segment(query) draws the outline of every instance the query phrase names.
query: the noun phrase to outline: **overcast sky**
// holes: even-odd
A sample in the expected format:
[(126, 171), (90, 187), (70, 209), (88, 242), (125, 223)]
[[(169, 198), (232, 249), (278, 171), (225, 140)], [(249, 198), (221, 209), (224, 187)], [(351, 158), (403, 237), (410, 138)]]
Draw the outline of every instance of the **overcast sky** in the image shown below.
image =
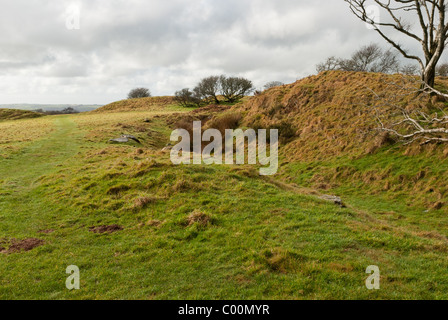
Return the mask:
[[(368, 29), (351, 14), (344, 0), (101, 0), (68, 1), (54, 0), (1, 0), (0, 20), (0, 103), (37, 103), (104, 104), (125, 98), (130, 89), (137, 87), (149, 87), (153, 95), (173, 95), (174, 91), (187, 87), (194, 87), (201, 77), (216, 74), (238, 75), (250, 78), (258, 88), (269, 81), (276, 80), (288, 83), (315, 73), (315, 65), (331, 55), (347, 56), (361, 45), (377, 42), (384, 44), (376, 33)], [(76, 12), (79, 8), (80, 25), (76, 25)]]

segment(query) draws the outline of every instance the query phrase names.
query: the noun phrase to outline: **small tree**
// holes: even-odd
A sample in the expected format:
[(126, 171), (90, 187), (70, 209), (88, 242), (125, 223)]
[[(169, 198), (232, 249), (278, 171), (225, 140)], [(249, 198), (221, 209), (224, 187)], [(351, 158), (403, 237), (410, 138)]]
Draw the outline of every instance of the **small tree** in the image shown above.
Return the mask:
[(317, 72), (320, 73), (326, 71), (340, 70), (341, 59), (339, 59), (334, 56), (328, 58), (326, 58), (328, 59), (324, 62), (317, 65), (316, 68)]
[(220, 102), (218, 96), (220, 89), (220, 76), (212, 76), (205, 78), (200, 81), (194, 90), (199, 95), (205, 99), (209, 100), (209, 102), (212, 101), (219, 105)]
[(63, 114), (73, 114), (78, 113), (80, 112), (71, 107), (68, 107), (64, 109), (60, 112)]
[(151, 93), (150, 93), (149, 89), (145, 88), (135, 88), (130, 91), (128, 95), (128, 99), (132, 99), (141, 98), (151, 97)]
[(254, 90), (253, 84), (250, 80), (240, 77), (232, 77), (220, 76), (219, 80), (219, 84), (221, 91), (222, 96), (226, 99), (226, 102), (233, 103), (237, 102)]
[(444, 63), (437, 67), (437, 68), (436, 72), (438, 76), (447, 77), (448, 75), (448, 63)]
[(402, 68), (401, 66), (400, 73), (402, 74), (410, 76), (418, 75), (419, 73), (419, 67), (415, 64), (411, 64), (413, 63), (405, 65)]
[(202, 98), (197, 91), (198, 90), (192, 91), (189, 88), (185, 88), (175, 93), (175, 99), (181, 106), (186, 107), (195, 107), (195, 106), (199, 107), (201, 106), (203, 101)]
[(284, 85), (284, 83), (279, 81), (273, 81), (266, 83), (264, 87), (265, 90), (267, 90), (271, 88), (280, 86)]
[(330, 57), (323, 63), (317, 65), (315, 69), (319, 72), (333, 70), (355, 71), (364, 72), (372, 72), (391, 73), (399, 70), (399, 62), (396, 54), (391, 51), (392, 50), (383, 51), (379, 45), (375, 44), (371, 44), (362, 47), (353, 53), (350, 59), (342, 59), (334, 57)]

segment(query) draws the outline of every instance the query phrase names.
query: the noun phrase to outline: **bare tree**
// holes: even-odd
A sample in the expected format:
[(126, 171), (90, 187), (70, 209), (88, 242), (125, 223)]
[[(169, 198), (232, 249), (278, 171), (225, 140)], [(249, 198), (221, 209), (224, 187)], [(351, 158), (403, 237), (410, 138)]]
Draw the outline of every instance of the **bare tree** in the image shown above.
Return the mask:
[[(444, 51), (448, 36), (448, 25), (445, 20), (446, 5), (445, 0), (343, 0), (348, 3), (352, 12), (361, 20), (371, 25), (374, 30), (391, 45), (401, 53), (405, 58), (417, 61), (422, 71), (422, 81), (433, 88), (436, 74), (436, 67)], [(421, 45), (423, 52), (424, 60), (417, 54), (410, 53), (397, 41), (393, 39), (391, 34), (387, 30), (392, 30), (408, 37), (416, 41)], [(368, 9), (371, 5), (375, 5), (387, 15), (389, 19), (382, 21), (376, 21), (375, 17), (369, 15)], [(414, 32), (410, 23), (406, 22), (406, 17), (417, 18), (421, 34)]]
[(191, 91), (188, 87), (184, 89), (175, 92), (175, 99), (181, 106), (186, 107), (199, 107), (203, 104), (203, 100), (198, 91), (199, 90), (195, 90)]
[(376, 119), (380, 125), (379, 130), (386, 132), (394, 136), (406, 144), (410, 144), (416, 141), (420, 141), (422, 145), (434, 142), (448, 142), (448, 115), (443, 107), (430, 103), (432, 93), (448, 98), (448, 94), (440, 92), (426, 85), (412, 76), (404, 76), (398, 81), (389, 83), (386, 89), (381, 93), (377, 93), (369, 89), (374, 97), (374, 101), (373, 106), (376, 112)]
[(407, 64), (403, 66), (400, 68), (400, 72), (401, 74), (410, 76), (412, 75), (414, 76), (419, 74), (419, 66), (411, 63), (412, 64)]
[(273, 81), (266, 83), (264, 87), (265, 90), (267, 90), (271, 88), (280, 86), (284, 85), (284, 83), (279, 81)]
[(216, 103), (216, 104), (220, 104), (220, 99), (219, 101), (218, 96), (220, 89), (220, 76), (211, 76), (206, 78), (205, 78), (200, 81), (194, 90), (201, 96), (210, 101), (212, 101)]
[(385, 51), (377, 44), (371, 44), (362, 47), (353, 53), (350, 59), (344, 59), (333, 57), (328, 58), (324, 63), (319, 64), (316, 68), (318, 72), (333, 70), (355, 71), (364, 72), (373, 72), (390, 73), (398, 71), (400, 65), (396, 54), (389, 50)]
[(448, 75), (448, 63), (444, 63), (437, 67), (436, 72), (437, 75), (443, 77), (447, 77)]
[(131, 90), (128, 95), (128, 99), (143, 98), (147, 97), (151, 97), (151, 93), (150, 93), (149, 89), (145, 88), (136, 88), (132, 90)]
[(340, 70), (341, 60), (342, 59), (339, 59), (334, 56), (327, 58), (327, 60), (325, 62), (321, 63), (316, 66), (316, 69), (318, 73), (326, 71)]

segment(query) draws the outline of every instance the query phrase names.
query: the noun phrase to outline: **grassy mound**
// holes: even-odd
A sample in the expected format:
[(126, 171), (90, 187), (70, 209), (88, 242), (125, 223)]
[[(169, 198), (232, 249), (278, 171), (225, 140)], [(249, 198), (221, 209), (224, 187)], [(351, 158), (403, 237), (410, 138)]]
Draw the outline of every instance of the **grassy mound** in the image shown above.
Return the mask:
[[(354, 201), (364, 205), (368, 202), (366, 197), (371, 197), (370, 209), (383, 210), (393, 204), (394, 210), (405, 211), (416, 210), (420, 213), (424, 211), (439, 210), (446, 211), (445, 205), (448, 204), (448, 188), (446, 184), (448, 173), (446, 162), (448, 151), (448, 144), (436, 144), (422, 145), (417, 142), (408, 146), (379, 131), (374, 109), (375, 99), (373, 92), (380, 93), (384, 92), (393, 93), (394, 83), (400, 83), (402, 77), (398, 75), (333, 71), (302, 79), (292, 84), (271, 89), (237, 107), (245, 116), (243, 121), (245, 126), (256, 128), (278, 128), (282, 139), (282, 163), (280, 172), (284, 180), (315, 189), (336, 193), (347, 197), (354, 196)], [(447, 110), (447, 102), (433, 98), (421, 103), (409, 96), (401, 98), (399, 102), (403, 107), (410, 108), (417, 106), (427, 111), (436, 109)], [(438, 88), (447, 87), (447, 79), (437, 79)], [(395, 120), (388, 106), (380, 106), (386, 113), (391, 115), (389, 120)], [(388, 205), (381, 205), (377, 198), (383, 199)]]
[(163, 97), (154, 97), (123, 100), (109, 104), (91, 112), (96, 113), (108, 113), (119, 112), (142, 111), (161, 111), (168, 108), (174, 109), (179, 108), (174, 99), (174, 97), (167, 96)]
[(8, 109), (0, 109), (0, 121), (7, 120), (14, 120), (23, 119), (34, 118), (38, 118), (44, 116), (41, 114), (36, 112), (24, 110)]
[[(278, 128), (285, 141), (294, 140), (289, 146), (288, 159), (296, 161), (306, 161), (344, 156), (358, 157), (370, 153), (390, 142), (386, 137), (376, 139), (378, 135), (374, 106), (376, 104), (374, 92), (379, 94), (396, 89), (393, 83), (400, 83), (402, 76), (373, 73), (332, 71), (323, 73), (300, 80), (292, 84), (273, 88), (250, 100), (241, 107), (246, 113), (245, 124), (252, 127), (269, 128)], [(409, 96), (400, 100), (400, 105), (413, 106), (413, 97)], [(447, 80), (438, 79), (439, 86), (448, 87)], [(445, 108), (447, 103), (439, 102), (431, 106)], [(380, 106), (383, 110), (388, 111), (386, 106)]]

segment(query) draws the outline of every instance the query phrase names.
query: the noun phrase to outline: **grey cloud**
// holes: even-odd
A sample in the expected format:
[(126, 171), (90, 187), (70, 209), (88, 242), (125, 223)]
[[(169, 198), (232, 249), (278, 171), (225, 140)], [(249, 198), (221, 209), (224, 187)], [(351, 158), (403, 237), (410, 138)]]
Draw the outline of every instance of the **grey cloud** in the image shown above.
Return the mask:
[[(194, 86), (200, 78), (207, 75), (225, 73), (250, 77), (259, 88), (272, 79), (288, 82), (313, 73), (315, 64), (331, 55), (345, 56), (361, 45), (372, 42), (382, 42), (375, 33), (366, 29), (351, 13), (343, 1), (325, 0), (169, 0), (135, 0), (131, 1), (119, 0), (104, 1), (96, 0), (55, 1), (47, 0), (26, 1), (21, 0), (3, 2), (0, 15), (0, 85), (4, 90), (0, 91), (0, 103), (22, 102), (45, 103), (104, 103), (124, 98), (133, 86), (148, 86), (155, 95), (168, 95), (181, 88)], [(68, 6), (75, 4), (81, 8), (81, 30), (68, 30), (65, 26)]]

